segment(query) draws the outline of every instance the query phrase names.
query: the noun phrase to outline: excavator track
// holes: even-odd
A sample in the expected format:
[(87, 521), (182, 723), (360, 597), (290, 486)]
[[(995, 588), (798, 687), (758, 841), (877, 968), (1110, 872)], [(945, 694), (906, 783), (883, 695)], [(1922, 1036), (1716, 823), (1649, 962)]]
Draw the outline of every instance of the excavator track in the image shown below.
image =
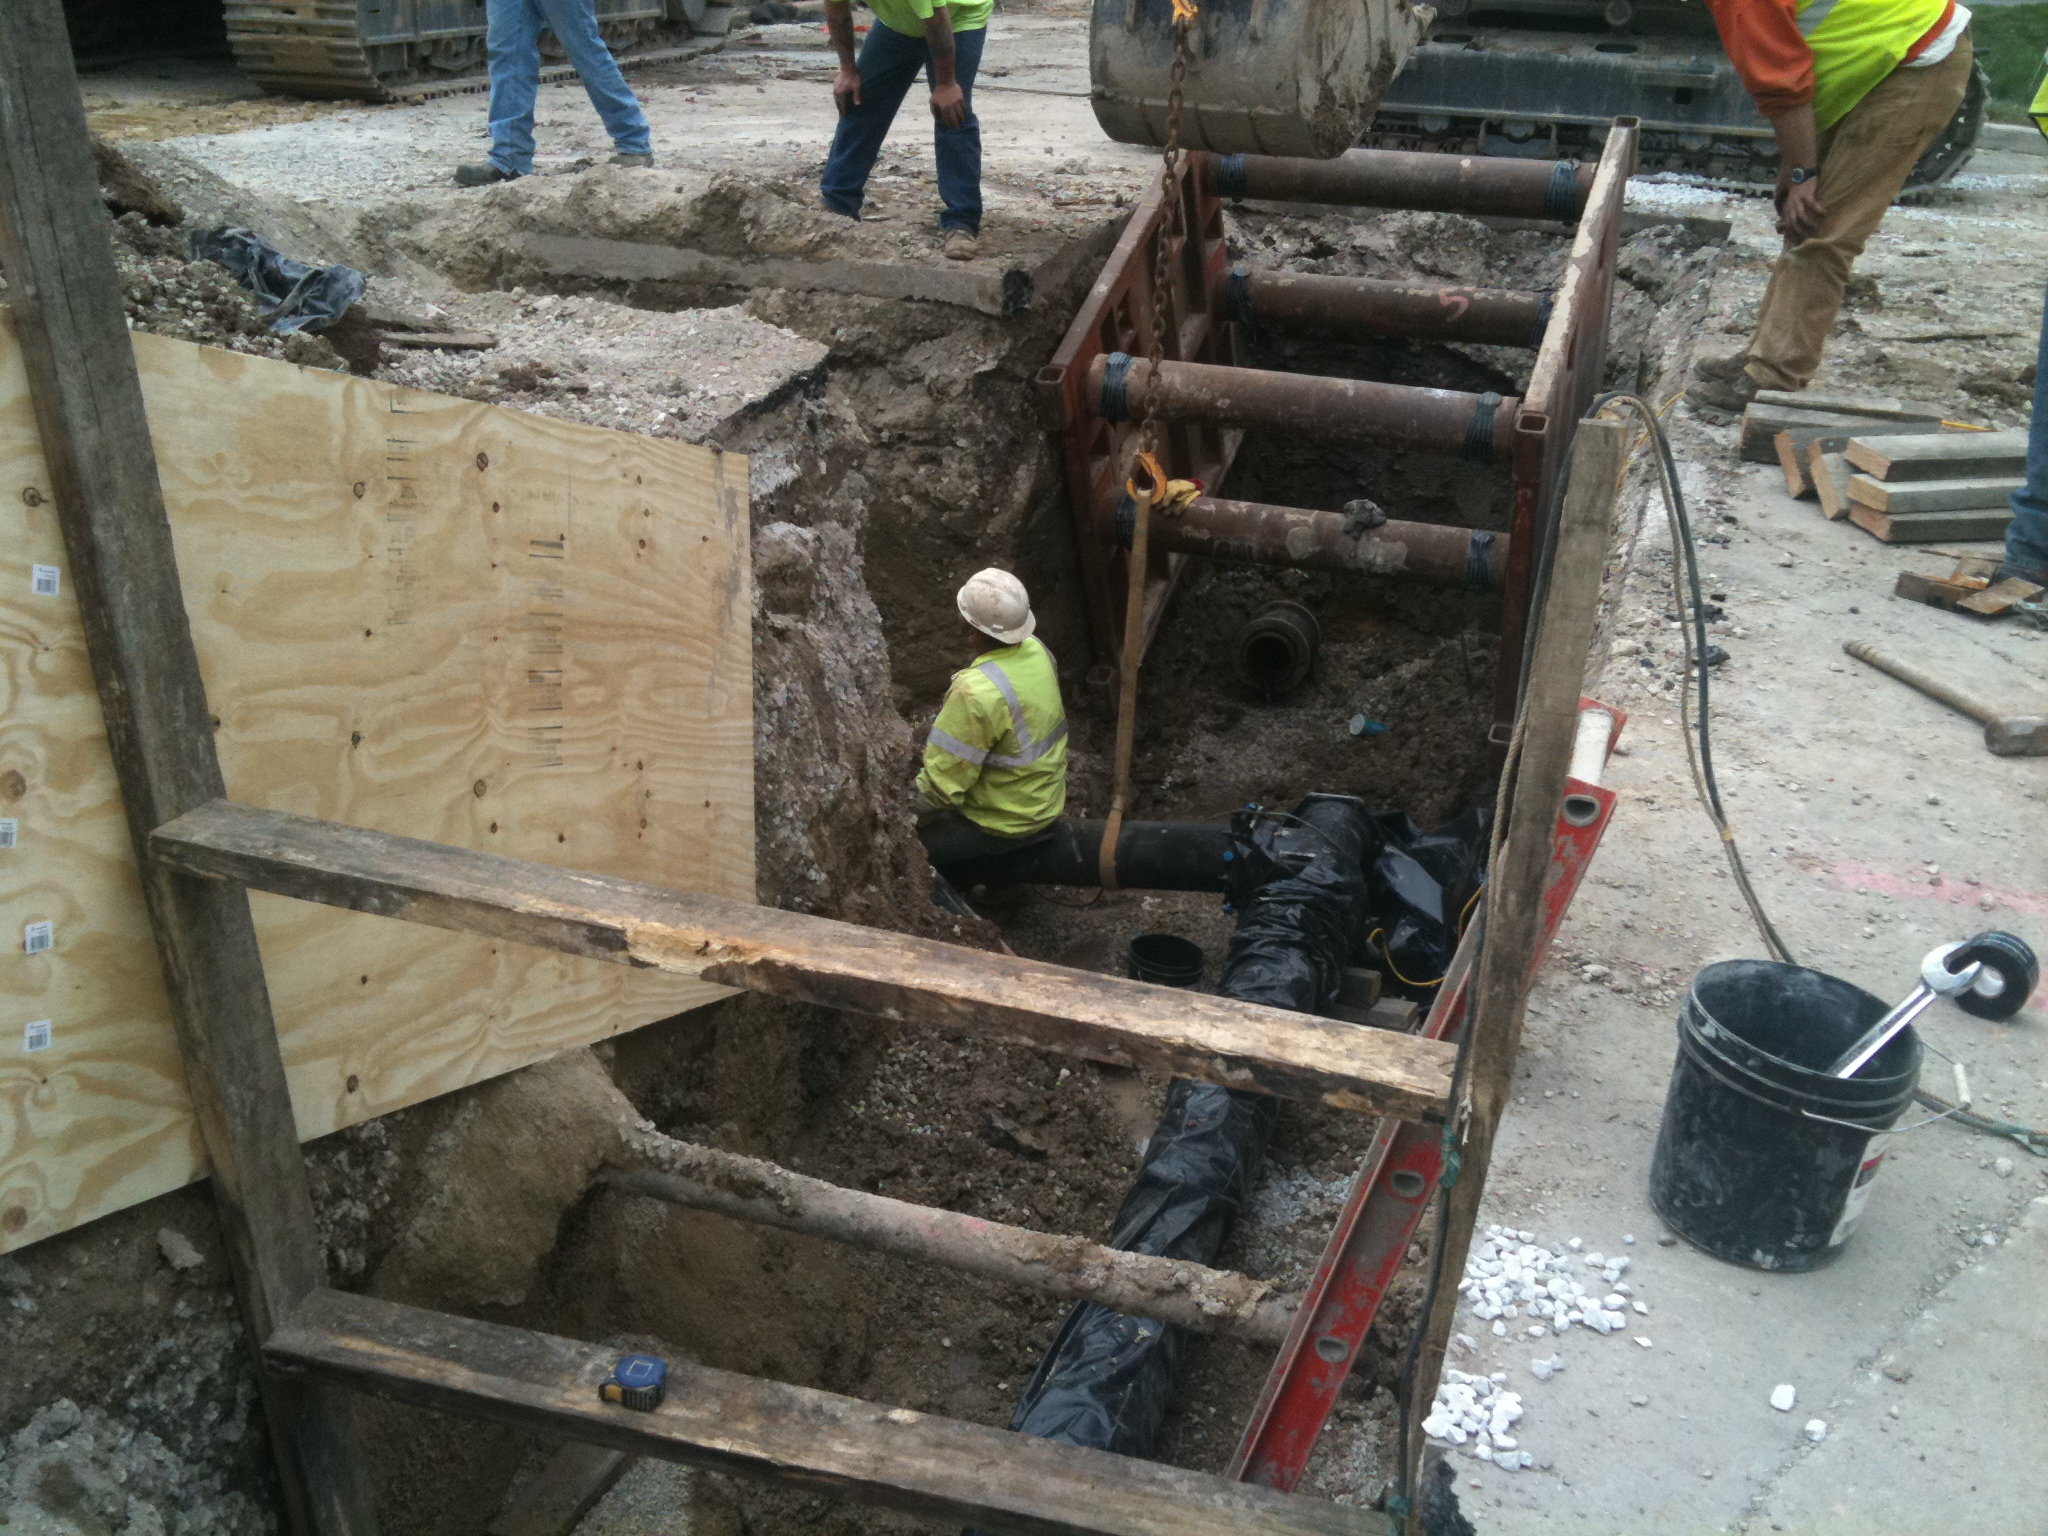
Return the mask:
[[(392, 87), (424, 81), (443, 82), (481, 76), (486, 64), (482, 0), (225, 0), (227, 34), (240, 68), (266, 90), (315, 99), (390, 100)], [(602, 32), (616, 53), (672, 34), (687, 38), (705, 6), (673, 0), (600, 0), (597, 7)]]
[[(1666, 30), (1640, 23), (1670, 22), (1667, 14), (1644, 7), (1636, 32), (1535, 31), (1526, 15), (1473, 11), (1439, 24), (1385, 96), (1361, 142), (1369, 147), (1543, 159), (1596, 160), (1614, 119), (1631, 116), (1639, 121), (1639, 173), (1682, 172), (1737, 190), (1768, 190), (1775, 185), (1779, 162), (1770, 125), (1757, 112), (1710, 30), (1696, 16)], [(1908, 177), (1905, 193), (1930, 190), (1956, 174), (1968, 161), (1985, 117), (1989, 86), (1979, 68), (1953, 121)]]

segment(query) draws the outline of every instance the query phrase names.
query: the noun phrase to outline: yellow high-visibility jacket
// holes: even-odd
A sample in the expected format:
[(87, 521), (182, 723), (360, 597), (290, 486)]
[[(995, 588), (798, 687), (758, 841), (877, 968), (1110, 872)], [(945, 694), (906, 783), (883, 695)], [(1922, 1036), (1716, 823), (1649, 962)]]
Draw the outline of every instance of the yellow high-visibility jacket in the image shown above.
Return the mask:
[(917, 787), (927, 807), (955, 809), (985, 830), (1000, 836), (1023, 837), (1040, 831), (1063, 813), (1066, 795), (1067, 727), (1054, 660), (1042, 643), (1034, 638), (982, 654), (973, 666), (956, 673), (927, 742)]

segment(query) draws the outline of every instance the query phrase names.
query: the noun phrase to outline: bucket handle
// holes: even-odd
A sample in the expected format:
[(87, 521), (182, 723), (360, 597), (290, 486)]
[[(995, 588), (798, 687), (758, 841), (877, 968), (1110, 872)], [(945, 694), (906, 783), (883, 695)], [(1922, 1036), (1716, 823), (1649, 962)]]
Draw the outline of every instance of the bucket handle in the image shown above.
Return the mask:
[[(1805, 1118), (1872, 1136), (1890, 1133), (1890, 1128), (1855, 1122), (1819, 1114), (1802, 1107), (1795, 1111), (1790, 1106), (1774, 1101), (1731, 1079), (1703, 1057), (1703, 1053), (1691, 1053), (1692, 1063), (1728, 1089), (1746, 1098), (1782, 1113), (1796, 1113)], [(1918, 1125), (1906, 1129), (1918, 1129)]]

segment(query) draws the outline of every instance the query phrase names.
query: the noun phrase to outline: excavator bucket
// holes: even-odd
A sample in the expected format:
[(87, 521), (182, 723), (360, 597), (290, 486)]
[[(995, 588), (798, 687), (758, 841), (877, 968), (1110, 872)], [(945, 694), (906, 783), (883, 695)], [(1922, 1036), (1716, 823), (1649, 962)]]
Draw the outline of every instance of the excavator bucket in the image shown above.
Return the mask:
[[(1183, 148), (1328, 159), (1356, 145), (1386, 91), (1417, 45), (1434, 13), (1407, 0), (1198, 0), (1200, 13), (1190, 27), (1179, 141)], [(1091, 96), (1097, 120), (1109, 138), (1128, 143), (1163, 145), (1166, 140), (1170, 75), (1174, 55), (1172, 0), (1094, 0), (1090, 40)]]

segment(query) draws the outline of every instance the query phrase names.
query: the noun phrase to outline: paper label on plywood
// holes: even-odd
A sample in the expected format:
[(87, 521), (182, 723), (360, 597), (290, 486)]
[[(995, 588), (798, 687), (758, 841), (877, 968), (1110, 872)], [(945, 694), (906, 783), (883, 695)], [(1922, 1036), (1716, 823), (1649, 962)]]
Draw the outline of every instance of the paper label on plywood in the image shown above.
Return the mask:
[[(745, 459), (146, 335), (134, 338), (183, 587), (229, 794), (238, 800), (405, 835), (746, 900), (754, 898), (750, 597)], [(0, 922), (55, 921), (65, 946), (0, 976), (0, 993), (19, 1018), (52, 1013), (67, 1025), (30, 1073), (0, 1061), (0, 1252), (190, 1181), (204, 1170), (73, 594), (36, 598), (30, 567), (63, 559), (52, 504), (0, 497), (0, 684), (9, 703), (0, 737), (0, 801), (37, 826), (0, 883)], [(251, 900), (301, 1134), (313, 1137), (726, 995), (705, 983), (257, 894)], [(0, 309), (0, 484), (48, 484), (12, 327)]]
[(34, 595), (44, 597), (54, 597), (60, 594), (61, 574), (60, 568), (54, 565), (35, 564), (31, 570), (31, 590)]
[(51, 1042), (52, 1030), (52, 1020), (45, 1019), (26, 1023), (23, 1032), (23, 1052), (38, 1052), (48, 1048)]
[(0, 818), (0, 851), (16, 848), (18, 840), (18, 821), (14, 818)]

